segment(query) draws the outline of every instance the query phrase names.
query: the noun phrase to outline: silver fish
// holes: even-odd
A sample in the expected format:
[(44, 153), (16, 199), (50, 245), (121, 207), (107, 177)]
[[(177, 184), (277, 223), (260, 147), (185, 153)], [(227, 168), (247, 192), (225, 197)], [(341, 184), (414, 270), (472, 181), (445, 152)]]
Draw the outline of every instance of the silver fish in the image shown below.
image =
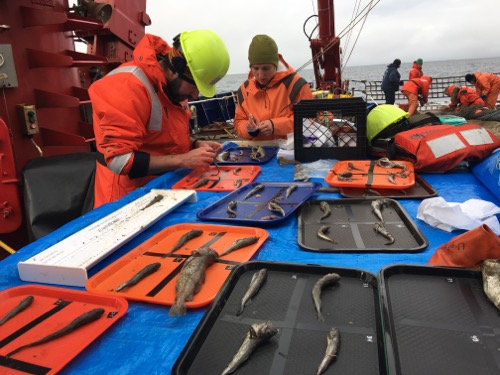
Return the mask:
[(243, 342), (238, 351), (222, 373), (222, 375), (232, 374), (240, 365), (246, 361), (258, 346), (268, 341), (272, 337), (276, 335), (279, 331), (278, 329), (274, 327), (270, 321), (252, 324), (246, 334)]
[(397, 181), (396, 183), (395, 178), (396, 174), (394, 173), (390, 173), (388, 176), (388, 181), (392, 183), (393, 184), (397, 185)]
[(255, 243), (259, 240), (259, 237), (253, 236), (249, 237), (241, 238), (232, 243), (229, 248), (228, 248), (220, 255), (221, 257), (231, 252), (247, 246), (251, 245)]
[(169, 316), (178, 316), (186, 314), (186, 301), (192, 301), (194, 295), (199, 292), (200, 289), (205, 280), (205, 276), (206, 268), (213, 264), (218, 258), (217, 252), (207, 246), (193, 251), (192, 254), (184, 263), (178, 277), (175, 288), (176, 294), (175, 300), (169, 311)]
[(371, 202), (372, 209), (374, 213), (381, 222), (385, 222), (384, 221), (382, 214), (382, 211), (380, 210), (384, 209), (382, 208), (388, 205), (388, 202), (383, 198), (379, 198), (381, 199), (377, 199)]
[(265, 281), (267, 277), (267, 269), (264, 268), (254, 273), (251, 280), (248, 288), (246, 292), (242, 298), (240, 308), (236, 314), (238, 317), (242, 313), (246, 305), (257, 293)]
[(268, 209), (273, 212), (277, 212), (278, 213), (283, 217), (286, 215), (285, 210), (278, 204), (276, 200), (272, 199), (272, 200), (268, 202)]
[(327, 344), (324, 356), (318, 368), (316, 375), (320, 375), (324, 373), (327, 369), (334, 358), (336, 358), (338, 350), (340, 343), (340, 333), (337, 328), (333, 327), (327, 336)]
[(184, 234), (174, 246), (164, 257), (165, 257), (171, 254), (182, 247), (182, 246), (190, 240), (194, 238), (198, 237), (202, 235), (203, 231), (199, 229), (193, 229), (188, 232)]
[(202, 179), (197, 182), (196, 183), (193, 187), (196, 188), (201, 187), (207, 184), (210, 180), (208, 178), (204, 178)]
[(316, 311), (318, 320), (324, 321), (324, 319), (321, 310), (322, 309), (321, 294), (323, 288), (328, 285), (339, 282), (341, 278), (337, 273), (330, 273), (325, 275), (318, 280), (313, 287), (312, 292), (312, 296)]
[(483, 289), (486, 295), (493, 304), (500, 310), (500, 259), (488, 259), (484, 260), (481, 266), (483, 285)]
[(391, 160), (386, 157), (382, 157), (384, 158), (381, 158), (376, 161), (376, 165), (381, 167), (384, 168), (392, 168), (394, 167), (394, 163), (390, 161)]
[(330, 215), (331, 214), (331, 210), (328, 202), (324, 201), (320, 201), (319, 206), (320, 204), (320, 208), (323, 213), (319, 220), (320, 221), (324, 219)]
[(113, 291), (118, 292), (135, 285), (147, 276), (155, 272), (160, 268), (161, 264), (162, 263), (156, 262), (150, 264), (146, 266), (138, 272), (131, 278), (120, 285)]
[(294, 184), (294, 185), (289, 186), (285, 192), (285, 199), (286, 199), (290, 196), (292, 192), (298, 188), (298, 186)]
[(2, 325), (9, 320), (15, 316), (23, 311), (31, 305), (34, 299), (34, 297), (30, 295), (24, 298), (20, 301), (18, 305), (11, 310), (5, 315), (0, 320), (0, 325)]
[(318, 231), (317, 234), (318, 237), (324, 240), (328, 241), (332, 243), (337, 244), (337, 242), (332, 238), (326, 235), (326, 233), (328, 233), (330, 229), (330, 226), (321, 226)]
[(378, 222), (376, 224), (375, 222), (374, 228), (375, 232), (382, 234), (385, 237), (390, 240), (384, 245), (389, 245), (394, 243), (395, 242), (395, 238), (391, 235), (383, 225), (382, 223)]
[(38, 346), (55, 339), (66, 335), (77, 329), (98, 319), (102, 316), (105, 311), (105, 308), (96, 308), (79, 316), (72, 321), (67, 325), (59, 330), (48, 335), (36, 341), (21, 346), (13, 350), (4, 356), (9, 357), (15, 354), (24, 349), (31, 347)]
[(234, 207), (235, 209), (237, 205), (237, 201), (233, 201), (235, 200), (232, 201), (231, 200), (227, 206), (226, 210), (229, 214), (228, 218), (235, 218), (237, 215), (236, 211), (234, 211)]
[(253, 188), (250, 192), (248, 192), (244, 198), (244, 200), (248, 199), (248, 198), (257, 193), (265, 188), (265, 185), (263, 184), (259, 184)]

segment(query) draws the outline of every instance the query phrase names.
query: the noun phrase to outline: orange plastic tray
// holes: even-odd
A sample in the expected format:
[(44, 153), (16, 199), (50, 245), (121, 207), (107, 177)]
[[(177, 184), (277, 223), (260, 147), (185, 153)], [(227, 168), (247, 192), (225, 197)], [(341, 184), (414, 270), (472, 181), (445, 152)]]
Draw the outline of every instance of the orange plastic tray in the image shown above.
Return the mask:
[[(207, 268), (205, 282), (198, 293), (194, 295), (193, 301), (187, 301), (185, 305), (189, 308), (201, 307), (211, 303), (233, 268), (238, 265), (251, 259), (268, 237), (268, 232), (260, 228), (203, 224), (185, 224), (174, 225), (166, 228), (125, 255), (89, 279), (86, 284), (86, 289), (93, 292), (122, 296), (128, 299), (172, 306), (176, 297), (175, 286), (180, 271), (185, 260), (191, 255), (191, 251), (207, 245), (220, 254), (236, 240), (245, 237), (258, 236), (259, 240), (254, 244), (234, 251), (222, 257), (214, 264)], [(156, 262), (161, 262), (160, 268), (135, 285), (120, 292), (114, 292), (113, 289), (129, 279), (147, 265)], [(193, 229), (199, 229), (203, 231), (202, 235), (186, 242), (184, 246), (168, 256), (166, 255), (178, 241), (180, 237)]]
[[(54, 374), (59, 371), (107, 329), (126, 313), (128, 306), (127, 300), (121, 297), (97, 295), (92, 293), (67, 289), (29, 284), (11, 288), (0, 292), (0, 318), (19, 304), (22, 299), (28, 296), (33, 296), (34, 300), (30, 306), (0, 326), (0, 373), (4, 375), (32, 373)], [(66, 335), (40, 345), (26, 348), (8, 358), (4, 355), (19, 347), (38, 340), (62, 328), (79, 316), (95, 308), (104, 308), (105, 312), (100, 318), (81, 327)]]
[[(230, 192), (240, 187), (251, 183), (261, 171), (261, 167), (249, 165), (250, 166), (238, 165), (231, 166), (225, 165), (219, 165), (220, 173), (218, 173), (216, 166), (210, 166), (210, 168), (202, 171), (195, 170), (172, 186), (173, 189), (189, 189), (199, 191), (209, 191)], [(194, 187), (197, 183), (197, 182), (205, 178), (209, 179), (209, 183), (199, 187)]]
[[(415, 185), (415, 178), (414, 167), (412, 162), (392, 160), (390, 161), (400, 163), (406, 165), (405, 178), (401, 177), (400, 173), (402, 172), (402, 168), (384, 168), (377, 165), (375, 160), (348, 160), (344, 161), (338, 161), (333, 167), (325, 178), (325, 182), (332, 186), (339, 187), (393, 189), (405, 189)], [(344, 172), (352, 172), (351, 181), (343, 180), (338, 177)], [(393, 178), (396, 184), (392, 183), (388, 178), (393, 173)]]

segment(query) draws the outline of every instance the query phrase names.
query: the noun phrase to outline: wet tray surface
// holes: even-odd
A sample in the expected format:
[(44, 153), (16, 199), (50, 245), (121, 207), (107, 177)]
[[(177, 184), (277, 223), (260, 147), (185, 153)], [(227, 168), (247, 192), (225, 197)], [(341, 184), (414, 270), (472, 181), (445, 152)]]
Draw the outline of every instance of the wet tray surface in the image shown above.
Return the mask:
[(415, 176), (413, 163), (405, 161), (393, 161), (404, 167), (404, 171), (402, 168), (387, 168), (377, 165), (375, 160), (354, 160), (350, 161), (340, 161), (335, 164), (325, 178), (325, 182), (332, 186), (339, 187), (343, 187), (364, 188), (368, 187), (372, 188), (393, 189), (399, 190), (408, 188), (414, 185), (415, 181)]
[(177, 182), (172, 187), (172, 189), (187, 189), (199, 191), (222, 192), (230, 192), (253, 181), (261, 171), (261, 167), (257, 166), (219, 166), (220, 172), (217, 169), (217, 167), (212, 165), (206, 170), (202, 172), (195, 170), (185, 177)]
[[(394, 238), (394, 243), (390, 244), (388, 239), (374, 230), (376, 223), (381, 222), (373, 212), (371, 204), (376, 199), (348, 199), (326, 200), (311, 200), (304, 203), (299, 211), (298, 232), (298, 243), (302, 248), (312, 251), (326, 252), (345, 251), (409, 252), (424, 250), (428, 245), (428, 241), (401, 205), (396, 200), (385, 198), (389, 205), (381, 210), (384, 221), (383, 225)], [(333, 243), (319, 237), (317, 233), (323, 225), (329, 227), (325, 234), (337, 243)], [(320, 218), (326, 214), (321, 208), (321, 202), (325, 202), (331, 213), (323, 219)]]
[[(339, 328), (340, 344), (337, 356), (324, 374), (386, 374), (378, 293), (378, 285), (374, 275), (360, 270), (273, 262), (249, 262), (236, 268), (210, 308), (206, 313), (188, 342), (173, 368), (172, 374), (221, 374), (239, 348), (248, 329), (251, 324), (269, 321), (280, 331), (266, 343), (258, 347), (249, 358), (234, 373), (241, 375), (285, 374), (290, 375), (315, 374), (326, 350), (326, 336), (332, 327)], [(340, 282), (323, 288), (321, 297), (324, 322), (318, 320), (311, 295), (314, 284), (323, 276), (334, 271), (341, 276)], [(258, 292), (245, 307), (240, 316), (236, 314), (253, 275), (263, 268), (267, 269), (267, 278)]]
[[(128, 299), (166, 305), (173, 305), (176, 296), (175, 285), (184, 262), (190, 257), (191, 251), (207, 245), (219, 254), (223, 253), (233, 242), (241, 238), (252, 237), (258, 237), (258, 241), (253, 244), (239, 249), (220, 257), (216, 262), (207, 268), (205, 281), (198, 293), (194, 295), (193, 300), (185, 302), (188, 308), (195, 308), (204, 306), (212, 302), (218, 292), (233, 268), (241, 263), (251, 259), (268, 237), (268, 232), (259, 228), (230, 226), (204, 224), (185, 224), (174, 225), (166, 228), (99, 272), (87, 281), (86, 289), (92, 292), (123, 296)], [(128, 280), (148, 265), (157, 262), (161, 264), (158, 270), (147, 276), (135, 285), (118, 292), (114, 291), (119, 285)], [(200, 235), (189, 240), (182, 247), (170, 254), (170, 250), (176, 245), (182, 236), (194, 229), (203, 231)]]
[[(246, 224), (250, 225), (258, 223), (262, 225), (278, 223), (289, 217), (302, 203), (308, 199), (321, 187), (321, 183), (311, 182), (268, 182), (254, 183), (239, 188), (239, 189), (229, 194), (197, 213), (197, 217), (201, 220), (210, 220)], [(277, 212), (269, 210), (268, 203), (272, 200), (276, 200), (277, 204), (284, 210), (284, 216)], [(247, 194), (255, 190), (260, 184), (264, 187), (246, 199)], [(235, 206), (230, 206), (237, 216), (228, 212), (228, 206), (230, 202), (234, 202)], [(286, 193), (288, 188), (293, 189), (286, 199)]]
[(280, 147), (272, 146), (261, 146), (264, 151), (264, 156), (257, 160), (251, 158), (252, 151), (252, 147), (232, 147), (225, 149), (229, 154), (227, 160), (217, 162), (219, 165), (224, 164), (261, 164), (266, 163), (272, 159), (277, 153)]
[(369, 189), (365, 188), (339, 187), (339, 191), (342, 196), (350, 198), (375, 197), (383, 197), (395, 199), (423, 199), (436, 196), (437, 195), (437, 191), (421, 177), (417, 174), (415, 174), (415, 182), (413, 186), (405, 189), (391, 189), (373, 188)]
[(481, 272), (464, 269), (436, 267), (397, 265), (380, 269), (379, 276), (383, 305), (389, 370), (388, 374), (393, 375), (449, 374), (458, 375), (491, 375), (500, 373), (500, 312), (484, 293)]
[[(85, 292), (53, 287), (35, 285), (31, 284), (12, 288), (0, 292), (0, 319), (26, 298), (32, 296), (32, 303), (26, 308), (0, 326), (0, 371), (1, 375), (28, 374), (55, 374), (60, 370), (125, 314), (128, 307), (127, 301), (120, 297), (103, 296)], [(5, 356), (18, 347), (37, 341), (65, 327), (76, 318), (96, 308), (101, 308), (105, 311), (99, 318), (55, 339), (36, 346), (28, 347), (15, 353), (9, 357)]]

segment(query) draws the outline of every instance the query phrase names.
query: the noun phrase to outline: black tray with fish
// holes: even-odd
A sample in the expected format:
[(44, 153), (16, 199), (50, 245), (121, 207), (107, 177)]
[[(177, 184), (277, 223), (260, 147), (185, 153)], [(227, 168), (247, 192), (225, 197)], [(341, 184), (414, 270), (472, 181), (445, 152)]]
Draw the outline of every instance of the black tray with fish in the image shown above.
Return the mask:
[(370, 189), (362, 188), (340, 187), (339, 191), (342, 196), (350, 198), (373, 197), (383, 197), (395, 199), (423, 199), (436, 196), (437, 192), (430, 184), (417, 174), (415, 174), (415, 184), (408, 188), (399, 190), (395, 189), (384, 189), (380, 188)]
[[(301, 204), (312, 196), (322, 185), (316, 182), (253, 182), (242, 187), (225, 196), (219, 200), (198, 212), (197, 217), (201, 220), (221, 221), (249, 225), (253, 225), (257, 224), (268, 225), (282, 222), (290, 216)], [(269, 202), (273, 201), (275, 211), (269, 210)]]
[(500, 312), (484, 293), (481, 272), (468, 269), (405, 265), (395, 265), (382, 268), (379, 272), (380, 293), (382, 299), (389, 375), (451, 374), (456, 375), (491, 375), (500, 373)]
[(379, 206), (383, 221), (377, 217), (371, 203), (382, 199), (376, 199), (347, 199), (325, 200), (309, 200), (300, 207), (298, 223), (298, 243), (304, 250), (323, 252), (367, 252), (371, 251), (382, 252), (420, 252), (428, 246), (428, 241), (401, 205), (395, 199), (383, 198), (384, 204)]
[[(386, 366), (377, 279), (373, 274), (361, 270), (287, 263), (255, 261), (243, 264), (235, 268), (209, 309), (205, 314), (174, 365), (172, 374), (222, 374), (239, 349), (250, 326), (256, 323), (269, 322), (280, 331), (264, 343), (258, 346), (248, 359), (237, 368), (234, 374), (245, 375), (285, 374), (290, 375), (316, 374), (319, 365), (325, 355), (328, 334), (334, 326), (338, 329), (340, 339), (337, 357), (329, 365), (324, 374), (386, 374)], [(320, 295), (324, 322), (318, 319), (312, 296), (312, 288), (320, 278), (330, 273), (337, 273), (340, 277), (339, 281), (323, 288)], [(247, 291), (253, 275), (263, 269), (267, 269), (267, 277), (256, 294), (244, 307), (240, 315), (241, 301)]]
[(252, 158), (251, 156), (253, 147), (230, 147), (225, 150), (229, 153), (226, 160), (221, 160), (221, 153), (218, 158), (217, 164), (221, 165), (226, 164), (263, 164), (269, 162), (277, 153), (280, 147), (274, 146), (261, 146), (264, 151), (264, 155), (262, 157)]

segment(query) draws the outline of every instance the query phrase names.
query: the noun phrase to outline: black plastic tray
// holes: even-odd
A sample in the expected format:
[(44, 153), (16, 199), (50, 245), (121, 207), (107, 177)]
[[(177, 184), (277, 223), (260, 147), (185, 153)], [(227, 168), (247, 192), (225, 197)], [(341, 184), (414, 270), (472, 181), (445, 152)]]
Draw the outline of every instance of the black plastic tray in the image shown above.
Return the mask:
[[(257, 349), (253, 354), (235, 373), (239, 375), (250, 374), (294, 375), (315, 374), (326, 350), (326, 335), (332, 327), (338, 327), (340, 334), (340, 347), (337, 358), (332, 362), (325, 374), (385, 374), (386, 370), (377, 281), (374, 275), (364, 271), (353, 269), (303, 265), (291, 263), (259, 262), (249, 262), (235, 268), (184, 348), (173, 368), (172, 374), (221, 374), (239, 348), (250, 324), (270, 320), (280, 331), (270, 341)], [(311, 296), (312, 287), (319, 278), (333, 271), (341, 276), (339, 283), (323, 289), (321, 296), (323, 305), (324, 323), (317, 319)], [(268, 270), (267, 280), (258, 293), (245, 308), (240, 316), (236, 316), (242, 298), (254, 273), (264, 267)]]
[(379, 278), (384, 314), (384, 324), (388, 362), (388, 374), (421, 375), (421, 374), (486, 375), (500, 374), (500, 311), (489, 301), (482, 288), (482, 276), (480, 271), (452, 268), (404, 265), (394, 265), (379, 270)]
[(422, 199), (437, 196), (437, 191), (421, 177), (417, 174), (415, 174), (415, 184), (408, 188), (399, 190), (393, 189), (372, 189), (358, 188), (340, 187), (339, 191), (342, 196), (351, 198), (372, 197), (378, 197), (380, 196), (395, 199)]
[[(299, 211), (298, 232), (298, 244), (303, 248), (310, 251), (327, 252), (341, 252), (354, 251), (365, 252), (369, 251), (386, 252), (420, 252), (428, 246), (428, 241), (401, 205), (395, 200), (387, 198), (389, 206), (384, 208), (382, 212), (384, 219), (384, 226), (395, 239), (394, 244), (386, 245), (388, 239), (374, 231), (374, 224), (379, 221), (373, 212), (371, 206), (372, 199), (311, 200), (304, 203)], [(317, 233), (320, 227), (326, 225), (331, 227), (327, 234), (337, 242), (336, 244), (318, 238)], [(331, 215), (321, 221), (319, 219), (323, 214), (320, 208), (320, 201), (325, 201), (330, 205)]]
[[(312, 196), (322, 185), (316, 182), (254, 182), (244, 186), (229, 194), (197, 213), (197, 217), (201, 220), (206, 220), (221, 221), (231, 223), (238, 223), (248, 225), (258, 224), (265, 225), (279, 223), (288, 218), (301, 204)], [(267, 206), (269, 201), (273, 199), (278, 199), (278, 203), (285, 210), (285, 216), (280, 216), (274, 212), (270, 211)], [(229, 217), (226, 209), (230, 201), (236, 201), (238, 206), (234, 209), (238, 215), (234, 218)], [(259, 184), (265, 185), (265, 188), (244, 201), (244, 197)], [(297, 185), (297, 189), (292, 192), (287, 199), (283, 199), (286, 191), (291, 185)], [(263, 220), (262, 218), (270, 215), (276, 215), (279, 217), (269, 220)]]
[(265, 156), (258, 161), (251, 159), (250, 154), (253, 147), (230, 147), (223, 151), (229, 151), (230, 154), (228, 160), (224, 161), (216, 162), (220, 165), (227, 164), (262, 164), (266, 163), (270, 160), (278, 153), (279, 147), (275, 146), (262, 146), (265, 152)]

